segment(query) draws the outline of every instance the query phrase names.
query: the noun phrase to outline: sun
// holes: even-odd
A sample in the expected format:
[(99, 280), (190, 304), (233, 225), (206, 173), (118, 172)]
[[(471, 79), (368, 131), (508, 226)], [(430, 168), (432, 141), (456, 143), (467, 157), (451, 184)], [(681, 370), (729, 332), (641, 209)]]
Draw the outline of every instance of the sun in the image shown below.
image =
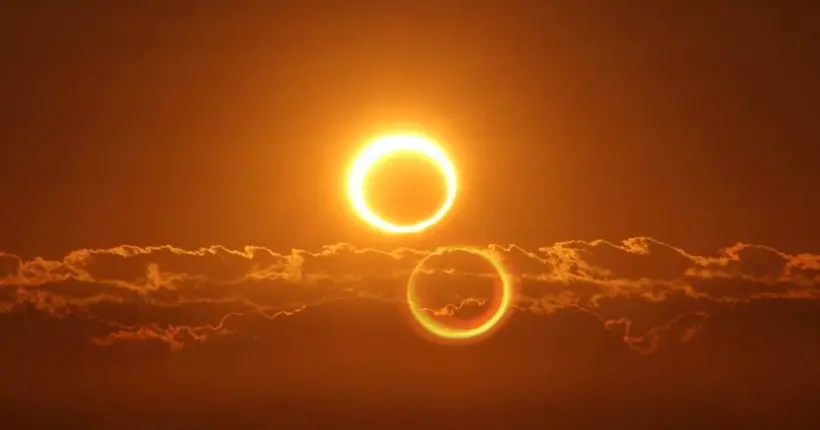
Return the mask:
[[(457, 180), (456, 169), (445, 152), (435, 141), (421, 134), (409, 134), (392, 134), (376, 138), (366, 145), (356, 156), (349, 169), (347, 180), (347, 193), (353, 208), (362, 219), (372, 226), (384, 232), (396, 234), (404, 234), (421, 232), (435, 224), (443, 218), (453, 206), (457, 190)], [(389, 222), (374, 212), (369, 205), (364, 191), (370, 170), (383, 158), (398, 153), (406, 153), (427, 158), (437, 166), (444, 178), (446, 185), (446, 196), (443, 203), (433, 215), (428, 218), (412, 224), (400, 225)]]

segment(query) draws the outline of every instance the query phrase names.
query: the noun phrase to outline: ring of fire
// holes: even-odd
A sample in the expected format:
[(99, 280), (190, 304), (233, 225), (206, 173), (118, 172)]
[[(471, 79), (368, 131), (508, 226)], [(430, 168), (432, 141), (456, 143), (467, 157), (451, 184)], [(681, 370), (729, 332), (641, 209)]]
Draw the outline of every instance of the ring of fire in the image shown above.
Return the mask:
[[(455, 341), (472, 339), (489, 333), (501, 323), (510, 312), (515, 298), (515, 284), (513, 276), (495, 252), (470, 246), (442, 247), (421, 259), (411, 273), (407, 283), (406, 299), (411, 315), (425, 331), (441, 339)], [(445, 326), (433, 319), (431, 315), (420, 306), (416, 291), (416, 281), (426, 262), (432, 257), (455, 251), (463, 251), (481, 257), (491, 264), (500, 278), (500, 299), (496, 310), (484, 321), (474, 327), (463, 329), (457, 329)]]
[[(440, 221), (452, 207), (455, 199), (457, 188), (456, 170), (446, 154), (435, 142), (423, 136), (414, 134), (402, 134), (381, 137), (374, 140), (358, 153), (351, 166), (348, 175), (348, 195), (353, 207), (360, 217), (371, 225), (385, 232), (401, 234), (420, 232)], [(364, 189), (369, 171), (385, 156), (392, 155), (398, 152), (407, 152), (425, 157), (432, 161), (438, 168), (444, 176), (446, 184), (446, 196), (444, 202), (432, 216), (415, 224), (399, 225), (387, 221), (373, 211), (368, 204), (365, 195)]]

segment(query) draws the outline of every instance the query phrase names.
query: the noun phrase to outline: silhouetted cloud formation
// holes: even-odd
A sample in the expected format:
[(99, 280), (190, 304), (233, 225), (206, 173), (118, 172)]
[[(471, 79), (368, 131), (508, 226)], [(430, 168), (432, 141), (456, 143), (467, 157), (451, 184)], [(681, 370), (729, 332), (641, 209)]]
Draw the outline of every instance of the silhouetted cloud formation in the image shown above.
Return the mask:
[[(103, 324), (109, 329), (91, 340), (102, 347), (125, 341), (159, 340), (176, 349), (235, 331), (232, 321), (254, 313), (272, 319), (292, 316), (307, 308), (338, 300), (372, 300), (403, 303), (407, 277), (421, 258), (436, 250), (359, 248), (343, 243), (323, 247), (319, 251), (293, 250), (284, 254), (260, 246), (234, 250), (217, 245), (189, 251), (169, 245), (143, 247), (128, 245), (107, 249), (79, 249), (57, 260), (38, 258), (25, 260), (11, 253), (0, 253), (0, 312), (9, 313), (30, 306), (57, 318), (78, 315)], [(601, 240), (560, 242), (530, 251), (515, 245), (489, 245), (517, 276), (519, 294), (514, 310), (547, 316), (560, 309), (573, 309), (596, 316), (607, 329), (617, 330), (632, 349), (645, 353), (656, 351), (664, 338), (685, 343), (697, 335), (716, 308), (776, 299), (807, 300), (820, 298), (820, 254), (791, 255), (768, 247), (741, 243), (709, 255), (696, 255), (650, 237), (635, 237), (616, 243)], [(472, 267), (466, 262), (448, 267), (430, 267), (438, 282), (467, 285), (495, 275), (490, 271)], [(482, 302), (481, 297), (457, 296), (437, 311), (455, 313)], [(674, 306), (666, 306), (675, 297)]]

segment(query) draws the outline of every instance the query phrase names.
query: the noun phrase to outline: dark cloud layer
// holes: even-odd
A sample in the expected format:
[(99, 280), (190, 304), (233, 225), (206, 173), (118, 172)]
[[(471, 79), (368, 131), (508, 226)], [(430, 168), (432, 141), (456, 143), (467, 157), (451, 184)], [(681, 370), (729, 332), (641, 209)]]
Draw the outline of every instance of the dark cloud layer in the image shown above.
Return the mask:
[[(571, 241), (529, 250), (513, 245), (489, 245), (512, 270), (518, 284), (514, 313), (494, 335), (468, 346), (443, 346), (422, 337), (406, 313), (405, 282), (419, 260), (438, 250), (360, 248), (347, 244), (281, 252), (255, 246), (235, 251), (219, 246), (190, 250), (167, 246), (77, 250), (59, 259), (22, 259), (8, 252), (0, 256), (0, 349), (0, 367), (5, 371), (0, 394), (0, 420), (12, 428), (59, 428), (64, 421), (90, 428), (244, 428), (264, 424), (272, 428), (336, 428), (372, 424), (451, 428), (469, 427), (562, 428), (722, 428), (742, 418), (763, 428), (795, 428), (818, 421), (815, 402), (820, 375), (816, 334), (820, 326), (820, 258), (810, 254), (791, 255), (763, 246), (740, 244), (706, 255), (697, 255), (651, 238), (632, 238), (619, 243)], [(459, 317), (472, 312), (486, 299), (494, 276), (487, 263), (465, 253), (452, 252), (433, 257), (420, 279), (428, 284), (427, 308)]]

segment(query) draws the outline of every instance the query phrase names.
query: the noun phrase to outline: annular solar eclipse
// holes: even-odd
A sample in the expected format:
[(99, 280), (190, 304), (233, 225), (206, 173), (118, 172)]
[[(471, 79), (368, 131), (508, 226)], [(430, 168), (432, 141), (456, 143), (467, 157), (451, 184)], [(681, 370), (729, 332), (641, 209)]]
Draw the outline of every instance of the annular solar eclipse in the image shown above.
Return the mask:
[[(383, 232), (391, 234), (409, 234), (421, 232), (431, 227), (443, 219), (454, 205), (458, 187), (458, 182), (456, 169), (447, 154), (435, 141), (421, 134), (409, 133), (383, 135), (374, 139), (364, 146), (355, 157), (349, 168), (347, 179), (347, 194), (353, 209), (361, 219), (371, 226)], [(408, 280), (406, 299), (409, 310), (414, 319), (423, 330), (439, 339), (450, 341), (469, 341), (490, 333), (505, 319), (512, 307), (515, 293), (513, 277), (498, 255), (492, 251), (471, 246), (443, 246), (419, 260)], [(489, 316), (469, 327), (449, 327), (435, 320), (431, 314), (421, 305), (417, 290), (417, 280), (429, 259), (435, 256), (454, 251), (465, 252), (482, 258), (492, 265), (498, 276), (499, 281), (495, 293), (498, 297), (490, 301), (495, 305)], [(444, 201), (432, 216), (411, 224), (402, 225), (389, 222), (373, 210), (368, 202), (365, 190), (367, 188), (369, 172), (387, 156), (403, 155), (423, 157), (434, 163), (442, 175), (446, 186), (446, 195)]]
[[(384, 136), (374, 140), (361, 150), (351, 165), (348, 177), (348, 195), (355, 210), (362, 219), (372, 226), (387, 233), (403, 234), (420, 232), (430, 227), (438, 222), (446, 215), (453, 205), (457, 190), (457, 177), (455, 168), (445, 152), (433, 141), (421, 135), (413, 134), (401, 134)], [(399, 154), (404, 153), (427, 158), (434, 163), (443, 175), (446, 186), (446, 196), (444, 201), (435, 213), (428, 218), (409, 225), (399, 225), (389, 222), (373, 211), (368, 203), (364, 190), (368, 179), (368, 175), (373, 167), (385, 157)]]

